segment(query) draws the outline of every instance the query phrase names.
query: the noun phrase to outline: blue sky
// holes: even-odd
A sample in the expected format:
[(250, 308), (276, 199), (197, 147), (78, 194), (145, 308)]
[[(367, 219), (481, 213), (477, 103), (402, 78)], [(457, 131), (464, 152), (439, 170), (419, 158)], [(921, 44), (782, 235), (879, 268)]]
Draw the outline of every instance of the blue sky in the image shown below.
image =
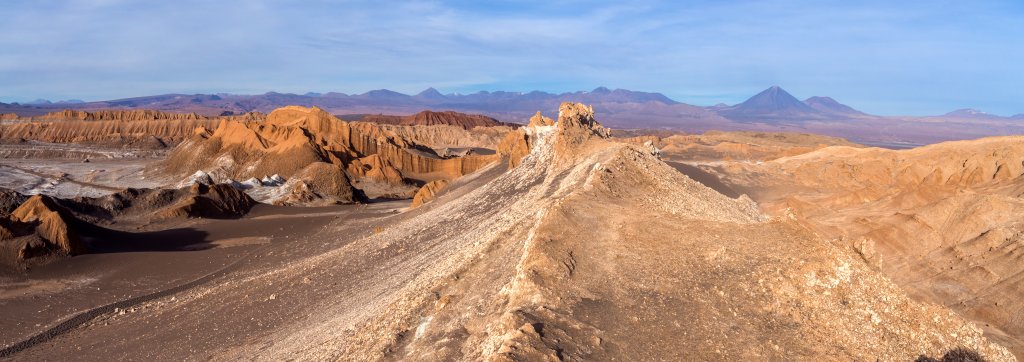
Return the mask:
[(561, 92), (592, 89), (598, 86), (660, 92), (676, 100), (693, 104), (736, 103), (776, 83), (800, 98), (823, 94), (870, 113), (893, 115), (938, 114), (968, 106), (1003, 115), (1024, 113), (1024, 2), (1020, 1), (527, 1), (236, 1), (6, 0), (0, 10), (0, 102), (27, 101), (38, 98), (98, 100), (165, 93), (361, 92), (382, 87), (411, 94), (433, 85), (444, 93), (489, 90)]

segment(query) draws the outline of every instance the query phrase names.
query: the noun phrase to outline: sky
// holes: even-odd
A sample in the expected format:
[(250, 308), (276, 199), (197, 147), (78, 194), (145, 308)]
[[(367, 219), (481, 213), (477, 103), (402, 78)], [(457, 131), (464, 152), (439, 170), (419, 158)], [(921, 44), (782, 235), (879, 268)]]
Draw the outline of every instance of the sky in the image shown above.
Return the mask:
[(445, 93), (470, 93), (482, 90), (566, 92), (606, 87), (663, 93), (673, 99), (694, 105), (735, 104), (770, 86), (779, 85), (797, 97), (828, 96), (866, 112), (884, 115), (932, 115), (969, 107), (1000, 115), (1024, 113), (1024, 1), (556, 1), (439, 1), (215, 0), (138, 1), (116, 0), (5, 0), (0, 9), (0, 102), (76, 99), (90, 101), (169, 93), (218, 93), (259, 94), (271, 91), (297, 93), (334, 91), (352, 94), (384, 88), (411, 94), (432, 86)]

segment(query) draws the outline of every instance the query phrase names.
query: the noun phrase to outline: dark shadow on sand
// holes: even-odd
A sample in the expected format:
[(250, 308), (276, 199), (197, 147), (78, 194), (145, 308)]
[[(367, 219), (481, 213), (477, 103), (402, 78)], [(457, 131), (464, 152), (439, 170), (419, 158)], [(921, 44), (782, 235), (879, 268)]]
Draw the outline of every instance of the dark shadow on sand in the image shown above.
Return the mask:
[(215, 247), (208, 238), (209, 233), (192, 228), (176, 228), (164, 230), (141, 232), (131, 232), (111, 229), (81, 221), (78, 221), (74, 228), (88, 242), (88, 253), (93, 254), (152, 251), (192, 251), (209, 249)]
[(722, 182), (718, 177), (695, 166), (677, 162), (665, 162), (681, 173), (702, 184), (726, 196), (734, 199), (739, 197), (741, 194)]

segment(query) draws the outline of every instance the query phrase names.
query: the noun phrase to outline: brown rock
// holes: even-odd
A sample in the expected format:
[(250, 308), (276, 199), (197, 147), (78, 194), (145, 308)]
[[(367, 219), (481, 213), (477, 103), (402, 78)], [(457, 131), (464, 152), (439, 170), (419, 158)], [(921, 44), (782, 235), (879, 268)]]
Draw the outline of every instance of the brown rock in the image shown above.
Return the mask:
[(453, 111), (446, 111), (438, 112), (426, 110), (409, 116), (367, 115), (357, 121), (363, 122), (369, 122), (385, 124), (416, 126), (450, 125), (467, 129), (471, 129), (477, 127), (486, 127), (507, 126), (508, 124), (503, 123), (493, 118), (482, 115), (467, 114)]
[(225, 184), (206, 185), (202, 184), (193, 184), (169, 206), (163, 207), (154, 213), (157, 218), (197, 217), (208, 218), (235, 218), (244, 215), (257, 203), (242, 191)]
[(392, 184), (402, 184), (404, 181), (401, 172), (396, 169), (389, 161), (382, 158), (377, 154), (373, 154), (368, 156), (354, 160), (348, 165), (347, 169), (348, 173), (358, 178), (365, 178), (380, 182)]
[(555, 124), (554, 120), (550, 118), (543, 116), (539, 110), (535, 115), (530, 118), (529, 122), (528, 127), (536, 127), (551, 126)]
[[(399, 136), (394, 132), (375, 124), (343, 121), (320, 109), (289, 106), (272, 111), (265, 122), (244, 122), (224, 119), (211, 135), (201, 131), (173, 151), (161, 169), (176, 175), (187, 175), (199, 170), (222, 172), (235, 180), (278, 174), (290, 180), (301, 170), (312, 163), (325, 163), (332, 164), (346, 171), (351, 179), (360, 180), (364, 179), (401, 186), (406, 178), (420, 180), (453, 179), (474, 171), (498, 159), (498, 155), (473, 155), (444, 159), (433, 156), (429, 148)], [(336, 195), (343, 199), (346, 195)]]
[(419, 190), (414, 197), (410, 208), (415, 208), (420, 206), (425, 203), (432, 201), (436, 196), (448, 186), (449, 181), (445, 180), (435, 180), (426, 184), (421, 188)]
[(518, 166), (524, 157), (530, 153), (531, 145), (530, 138), (525, 129), (521, 129), (510, 132), (505, 136), (498, 145), (496, 152), (500, 155), (508, 158), (508, 165), (510, 169)]
[(23, 204), (13, 211), (10, 215), (12, 219), (22, 223), (34, 224), (36, 234), (57, 247), (60, 251), (70, 255), (80, 254), (86, 252), (86, 247), (77, 234), (70, 229), (69, 220), (74, 217), (69, 215), (48, 196), (40, 195), (35, 195), (26, 200)]

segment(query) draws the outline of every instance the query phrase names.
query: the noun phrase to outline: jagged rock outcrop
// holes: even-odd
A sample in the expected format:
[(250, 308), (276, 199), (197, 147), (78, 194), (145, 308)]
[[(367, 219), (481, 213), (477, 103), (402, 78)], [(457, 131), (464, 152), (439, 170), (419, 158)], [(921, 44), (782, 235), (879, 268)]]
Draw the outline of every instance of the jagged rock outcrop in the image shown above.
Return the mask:
[(522, 158), (529, 154), (532, 147), (532, 139), (537, 132), (546, 132), (547, 128), (556, 125), (552, 119), (545, 117), (539, 111), (531, 118), (527, 127), (522, 128), (508, 132), (504, 138), (499, 142), (496, 151), (499, 155), (508, 159), (508, 164), (509, 168), (516, 168), (521, 162)]
[(601, 125), (595, 120), (594, 115), (593, 108), (579, 103), (572, 103), (566, 102), (561, 105), (559, 109), (559, 117), (556, 126), (558, 130), (559, 136), (555, 145), (556, 153), (567, 155), (573, 154), (575, 149), (587, 141), (594, 137), (603, 138), (607, 138), (611, 136), (611, 131)]
[(71, 255), (80, 254), (87, 249), (79, 238), (68, 226), (70, 216), (50, 197), (42, 195), (35, 195), (29, 198), (10, 214), (10, 218), (18, 222), (32, 224), (37, 234), (55, 247), (61, 252)]
[[(172, 174), (189, 174), (198, 169), (223, 173), (236, 180), (278, 174), (290, 180), (302, 169), (311, 164), (320, 162), (334, 165), (347, 171), (349, 178), (402, 185), (406, 178), (417, 180), (453, 179), (472, 172), (496, 160), (497, 155), (475, 155), (444, 159), (436, 156), (431, 149), (402, 138), (374, 124), (345, 122), (318, 108), (291, 107), (280, 108), (269, 114), (265, 122), (242, 122), (225, 120), (212, 132), (199, 130), (195, 136), (174, 150), (162, 168)], [(349, 192), (344, 195), (332, 195), (338, 199), (346, 199)]]
[(8, 213), (0, 214), (0, 266), (9, 267), (16, 267), (40, 258), (42, 259), (86, 253), (87, 247), (72, 225), (77, 221), (73, 215), (48, 196), (36, 195), (29, 197), (15, 194), (16, 197), (5, 197), (6, 201), (18, 199), (24, 200), (19, 205)]
[(543, 116), (539, 110), (535, 115), (530, 118), (529, 122), (527, 127), (536, 127), (553, 126), (555, 122), (550, 118)]
[(416, 208), (426, 203), (431, 201), (442, 191), (449, 185), (449, 181), (445, 180), (435, 180), (426, 184), (417, 191), (409, 208)]

